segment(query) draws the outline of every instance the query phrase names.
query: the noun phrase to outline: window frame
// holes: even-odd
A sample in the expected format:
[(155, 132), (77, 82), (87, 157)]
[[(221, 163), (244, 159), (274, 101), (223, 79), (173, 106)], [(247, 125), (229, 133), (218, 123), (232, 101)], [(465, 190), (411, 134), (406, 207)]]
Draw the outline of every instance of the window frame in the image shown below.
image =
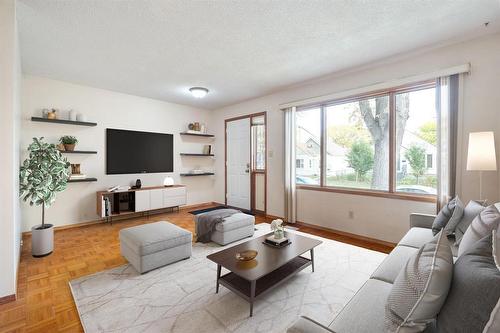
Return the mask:
[[(312, 185), (296, 184), (296, 189), (314, 190), (318, 191), (370, 196), (435, 203), (437, 200), (437, 195), (432, 195), (400, 192), (396, 191), (396, 185), (397, 157), (395, 156), (396, 148), (395, 135), (396, 131), (395, 104), (396, 94), (407, 93), (426, 89), (437, 88), (437, 84), (436, 80), (428, 80), (387, 89), (360, 94), (334, 100), (325, 101), (325, 102), (306, 105), (297, 108), (297, 112), (303, 111), (314, 108), (319, 108), (321, 113), (320, 138), (321, 145), (320, 150), (320, 185)], [(327, 164), (326, 160), (327, 140), (327, 107), (367, 99), (375, 98), (388, 95), (389, 101), (389, 120), (390, 124), (389, 129), (389, 186), (388, 190), (384, 190), (364, 189), (326, 185), (326, 174)]]

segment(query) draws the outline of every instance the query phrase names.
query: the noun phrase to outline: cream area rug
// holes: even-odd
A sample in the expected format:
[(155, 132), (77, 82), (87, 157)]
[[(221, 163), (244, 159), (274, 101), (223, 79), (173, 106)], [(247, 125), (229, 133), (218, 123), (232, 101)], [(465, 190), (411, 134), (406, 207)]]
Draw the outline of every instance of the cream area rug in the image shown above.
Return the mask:
[[(212, 243), (208, 244), (194, 243), (192, 258), (140, 275), (130, 264), (70, 281), (70, 285), (85, 332), (170, 332), (174, 333), (205, 332), (283, 332), (301, 315), (305, 315), (321, 323), (328, 325), (387, 255), (381, 253), (310, 235), (295, 231), (288, 231), (320, 239), (324, 242), (315, 249), (315, 273), (308, 267), (286, 282), (257, 300), (254, 306), (254, 316), (249, 318), (249, 303), (221, 285), (219, 293), (215, 295), (216, 264), (206, 259), (207, 255), (225, 248)], [(258, 224), (254, 238), (270, 231), (268, 224)]]

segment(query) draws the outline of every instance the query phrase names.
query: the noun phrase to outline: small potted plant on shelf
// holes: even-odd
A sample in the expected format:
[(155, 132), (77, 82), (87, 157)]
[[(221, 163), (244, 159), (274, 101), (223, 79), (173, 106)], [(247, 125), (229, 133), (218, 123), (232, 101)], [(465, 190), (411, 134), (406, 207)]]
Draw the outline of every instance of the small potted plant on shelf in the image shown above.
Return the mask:
[(74, 151), (75, 147), (75, 146), (78, 142), (78, 140), (73, 136), (64, 136), (60, 138), (60, 144), (61, 142), (64, 146), (66, 151)]
[(44, 142), (43, 138), (33, 138), (33, 142), (28, 146), (29, 157), (22, 164), (20, 168), (20, 196), (25, 201), (29, 201), (30, 205), (42, 206), (42, 223), (32, 227), (32, 255), (35, 257), (43, 257), (53, 252), (53, 239), (54, 235), (53, 224), (45, 224), (45, 208), (51, 206), (55, 200), (56, 193), (65, 190), (69, 176), (69, 162), (62, 155), (55, 145)]

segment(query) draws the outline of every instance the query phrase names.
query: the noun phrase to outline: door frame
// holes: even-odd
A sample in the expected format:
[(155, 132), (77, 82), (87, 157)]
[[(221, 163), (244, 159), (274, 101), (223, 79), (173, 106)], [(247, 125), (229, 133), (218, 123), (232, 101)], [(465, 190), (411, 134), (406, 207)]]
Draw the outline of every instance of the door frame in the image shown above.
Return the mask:
[[(228, 122), (235, 121), (247, 118), (250, 118), (250, 180), (250, 210), (253, 212), (262, 214), (267, 215), (267, 180), (268, 158), (268, 141), (267, 118), (267, 111), (266, 111), (225, 119), (224, 122), (224, 162), (225, 186), (224, 201), (227, 206), (227, 126)], [(264, 116), (265, 136), (265, 168), (264, 172), (260, 171), (256, 172), (253, 170), (252, 141), (251, 133), (252, 125), (252, 117), (258, 117), (260, 116)], [(264, 174), (264, 211), (259, 211), (255, 210), (255, 173)]]

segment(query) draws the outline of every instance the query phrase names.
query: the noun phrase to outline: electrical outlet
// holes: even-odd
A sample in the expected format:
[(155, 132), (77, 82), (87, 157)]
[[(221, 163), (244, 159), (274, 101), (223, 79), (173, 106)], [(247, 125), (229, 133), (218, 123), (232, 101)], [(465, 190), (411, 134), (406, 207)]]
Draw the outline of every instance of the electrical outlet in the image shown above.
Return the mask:
[(354, 213), (351, 209), (348, 213), (349, 220), (350, 219), (354, 219)]

